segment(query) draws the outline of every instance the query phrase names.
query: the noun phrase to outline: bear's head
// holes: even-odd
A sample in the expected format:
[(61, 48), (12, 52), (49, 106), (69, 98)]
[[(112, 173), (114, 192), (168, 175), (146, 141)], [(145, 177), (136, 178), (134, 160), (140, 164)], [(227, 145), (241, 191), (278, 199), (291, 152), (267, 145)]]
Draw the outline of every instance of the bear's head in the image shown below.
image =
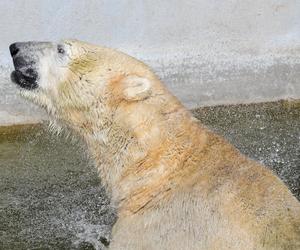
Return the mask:
[[(175, 141), (184, 138), (187, 142), (193, 134), (190, 127), (186, 130), (187, 124), (192, 122), (190, 114), (173, 95), (169, 93), (161, 82), (145, 64), (134, 58), (116, 50), (72, 40), (67, 40), (59, 43), (37, 42), (14, 43), (10, 47), (15, 69), (12, 73), (12, 79), (20, 88), (22, 95), (47, 110), (54, 123), (54, 128), (67, 127), (68, 131), (74, 131), (82, 137), (88, 146), (91, 157), (95, 159), (104, 184), (112, 190), (117, 179), (121, 179), (122, 172), (126, 176), (126, 166), (138, 164), (150, 154), (159, 159), (158, 155), (176, 145)], [(130, 189), (126, 183), (126, 190)], [(153, 174), (150, 167), (148, 170)]]
[[(10, 50), (13, 60), (15, 69), (11, 75), (12, 81), (19, 85), (23, 96), (48, 110), (51, 115), (77, 128), (89, 127), (92, 122), (98, 117), (97, 121), (99, 130), (115, 115), (116, 111), (122, 109), (127, 112), (129, 106), (138, 105), (142, 102), (149, 104), (150, 99), (161, 95), (166, 91), (157, 78), (147, 66), (136, 59), (121, 52), (108, 48), (89, 44), (74, 40), (66, 40), (59, 43), (43, 42), (29, 42), (15, 43), (10, 46)], [(136, 112), (144, 113), (136, 106)], [(156, 101), (155, 105), (162, 103)], [(151, 112), (151, 108), (146, 111)]]

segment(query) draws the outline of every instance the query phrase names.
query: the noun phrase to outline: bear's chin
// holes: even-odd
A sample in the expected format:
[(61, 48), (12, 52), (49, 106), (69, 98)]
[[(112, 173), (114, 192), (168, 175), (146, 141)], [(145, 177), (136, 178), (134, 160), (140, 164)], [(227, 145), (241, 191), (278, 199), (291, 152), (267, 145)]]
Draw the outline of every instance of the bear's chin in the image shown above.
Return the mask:
[(41, 88), (38, 88), (33, 90), (29, 90), (24, 88), (20, 88), (20, 95), (25, 99), (33, 103), (39, 107), (45, 110), (50, 115), (55, 115), (56, 113), (56, 109), (54, 106), (52, 102), (47, 96)]
[(42, 102), (43, 96), (40, 92), (39, 89), (31, 90), (29, 90), (25, 88), (21, 88), (18, 90), (20, 90), (19, 94), (25, 99), (26, 99), (31, 102), (42, 108), (44, 107), (44, 103)]
[(36, 89), (38, 86), (36, 79), (36, 76), (28, 76), (24, 75), (21, 71), (17, 70), (14, 70), (11, 74), (11, 78), (12, 82), (16, 83), (18, 86), (24, 89), (31, 90)]

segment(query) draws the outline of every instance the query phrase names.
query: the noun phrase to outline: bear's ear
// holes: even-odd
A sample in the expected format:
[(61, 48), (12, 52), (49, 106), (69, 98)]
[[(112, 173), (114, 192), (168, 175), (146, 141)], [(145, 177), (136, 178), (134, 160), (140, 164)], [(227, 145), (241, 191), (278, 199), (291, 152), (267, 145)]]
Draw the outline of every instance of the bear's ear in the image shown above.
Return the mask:
[(133, 75), (134, 76), (128, 76), (123, 79), (122, 78), (123, 95), (126, 100), (133, 101), (137, 101), (142, 100), (150, 96), (151, 92), (151, 82), (146, 78), (141, 77)]

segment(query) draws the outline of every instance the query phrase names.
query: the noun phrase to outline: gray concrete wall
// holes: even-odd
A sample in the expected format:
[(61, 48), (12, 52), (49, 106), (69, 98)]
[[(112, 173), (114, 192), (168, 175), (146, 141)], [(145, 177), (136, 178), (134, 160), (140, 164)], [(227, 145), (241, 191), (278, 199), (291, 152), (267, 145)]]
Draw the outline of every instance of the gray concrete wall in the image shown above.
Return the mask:
[(41, 113), (24, 102), (16, 95), (16, 90), (9, 80), (11, 62), (8, 51), (8, 46), (11, 42), (26, 40), (58, 40), (62, 38), (75, 38), (120, 49), (150, 64), (171, 90), (177, 96), (189, 107), (221, 104), (257, 102), (300, 97), (300, 1), (296, 0), (192, 0), (186, 1), (176, 0), (40, 0), (0, 0), (0, 124), (10, 121), (18, 122), (21, 115), (39, 118)]

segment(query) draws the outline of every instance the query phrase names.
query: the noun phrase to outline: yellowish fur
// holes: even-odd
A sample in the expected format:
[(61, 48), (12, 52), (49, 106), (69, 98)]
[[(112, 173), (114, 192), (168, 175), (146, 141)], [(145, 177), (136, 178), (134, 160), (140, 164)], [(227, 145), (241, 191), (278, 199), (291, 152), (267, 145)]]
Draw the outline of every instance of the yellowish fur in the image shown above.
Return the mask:
[(113, 228), (112, 239), (109, 249), (169, 249), (173, 250), (212, 249), (300, 249), (300, 204), (284, 184), (270, 171), (258, 163), (247, 158), (225, 140), (202, 126), (164, 86), (151, 70), (143, 63), (129, 56), (117, 51), (76, 41), (64, 41), (70, 48), (70, 60), (65, 78), (56, 82), (49, 90), (27, 95), (36, 102), (46, 107), (55, 119), (71, 128), (84, 139), (101, 177), (118, 212), (118, 219)]

